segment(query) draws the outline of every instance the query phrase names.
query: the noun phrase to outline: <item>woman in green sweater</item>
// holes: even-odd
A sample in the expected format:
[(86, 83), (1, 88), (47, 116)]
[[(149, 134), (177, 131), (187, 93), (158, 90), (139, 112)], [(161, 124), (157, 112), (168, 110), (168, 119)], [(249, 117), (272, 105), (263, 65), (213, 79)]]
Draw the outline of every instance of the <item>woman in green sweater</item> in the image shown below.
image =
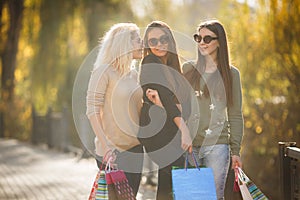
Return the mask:
[(212, 168), (214, 172), (217, 194), (218, 199), (224, 199), (224, 191), (228, 169), (230, 162), (230, 155), (232, 162), (232, 168), (237, 166), (242, 167), (242, 162), (240, 158), (240, 147), (243, 134), (244, 125), (242, 111), (242, 89), (240, 79), (240, 74), (237, 68), (229, 64), (229, 53), (226, 35), (223, 25), (219, 22), (215, 20), (210, 20), (200, 24), (197, 30), (198, 32), (194, 35), (194, 39), (198, 46), (198, 60), (187, 62), (183, 64), (183, 73), (194, 89), (197, 97), (200, 111), (198, 116), (196, 116), (199, 123), (197, 134), (193, 141), (193, 150), (201, 165)]

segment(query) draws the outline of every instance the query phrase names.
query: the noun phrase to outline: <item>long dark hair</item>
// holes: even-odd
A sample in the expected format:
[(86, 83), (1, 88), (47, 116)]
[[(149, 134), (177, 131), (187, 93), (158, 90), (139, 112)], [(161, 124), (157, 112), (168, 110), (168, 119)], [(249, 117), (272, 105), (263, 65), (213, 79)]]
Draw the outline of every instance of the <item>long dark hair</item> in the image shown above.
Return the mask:
[(148, 43), (148, 34), (152, 29), (157, 28), (161, 29), (169, 38), (170, 42), (169, 43), (167, 57), (167, 61), (166, 65), (181, 73), (181, 69), (179, 60), (177, 52), (176, 43), (174, 37), (170, 28), (165, 22), (159, 21), (153, 21), (147, 26), (144, 37), (144, 57), (148, 56), (146, 55), (152, 54), (151, 50)]
[(152, 21), (147, 27), (144, 36), (144, 57), (151, 54), (153, 55), (148, 43), (148, 35), (150, 31), (156, 28), (158, 28), (164, 32), (168, 37), (169, 39), (167, 56), (167, 60), (164, 64), (174, 70), (172, 70), (165, 68), (162, 69), (168, 83), (166, 83), (170, 85), (168, 87), (174, 94), (174, 100), (177, 104), (178, 103), (188, 102), (188, 92), (187, 88), (188, 84), (182, 75), (182, 73), (178, 55), (177, 50), (175, 39), (172, 32), (170, 28), (165, 22), (159, 21)]
[[(217, 70), (207, 82), (204, 89), (204, 96), (208, 97), (210, 95), (208, 89), (207, 84), (212, 88), (215, 88), (221, 85), (224, 85), (225, 89), (226, 96), (227, 106), (233, 105), (232, 94), (232, 80), (231, 69), (229, 61), (229, 50), (228, 46), (226, 33), (224, 27), (219, 21), (215, 20), (210, 20), (202, 23), (198, 26), (197, 31), (199, 32), (201, 29), (206, 28), (215, 33), (218, 38), (219, 46), (217, 52)], [(198, 58), (196, 64), (193, 69), (186, 74), (186, 77), (194, 88), (194, 89), (199, 91), (200, 87), (199, 83), (203, 73), (205, 72), (206, 64), (205, 56), (202, 55), (198, 49)], [(220, 77), (218, 73), (220, 73), (222, 80), (216, 81), (216, 77)], [(215, 91), (222, 93), (222, 89), (220, 87)], [(223, 95), (221, 94), (211, 94), (214, 95)]]

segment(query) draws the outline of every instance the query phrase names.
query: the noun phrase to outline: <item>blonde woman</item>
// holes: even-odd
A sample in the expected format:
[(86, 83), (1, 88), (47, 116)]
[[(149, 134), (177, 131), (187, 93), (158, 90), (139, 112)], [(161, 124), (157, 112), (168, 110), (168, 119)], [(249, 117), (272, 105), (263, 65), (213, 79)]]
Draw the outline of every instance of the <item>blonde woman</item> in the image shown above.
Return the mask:
[(142, 56), (142, 41), (140, 35), (139, 29), (134, 23), (119, 23), (112, 26), (108, 32), (104, 36), (101, 41), (99, 50), (90, 79), (87, 94), (87, 115), (96, 137), (95, 138), (95, 149), (97, 164), (99, 168), (102, 163), (103, 156), (110, 150), (114, 152), (116, 156), (115, 162), (119, 169), (123, 169), (133, 190), (135, 195), (137, 194), (140, 182), (143, 163), (143, 149), (136, 136), (138, 131), (139, 118), (139, 114), (142, 104), (142, 90), (138, 82), (138, 72), (131, 67), (134, 59), (140, 59)]

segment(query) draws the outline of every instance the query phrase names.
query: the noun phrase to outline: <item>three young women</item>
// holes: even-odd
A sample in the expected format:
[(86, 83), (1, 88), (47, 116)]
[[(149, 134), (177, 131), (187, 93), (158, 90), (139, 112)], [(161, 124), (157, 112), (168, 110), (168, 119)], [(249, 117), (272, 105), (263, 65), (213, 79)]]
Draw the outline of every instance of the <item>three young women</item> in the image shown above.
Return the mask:
[[(172, 199), (171, 172), (171, 166), (184, 164), (182, 155), (191, 145), (192, 141), (191, 136), (182, 116), (181, 99), (177, 91), (182, 91), (179, 75), (181, 71), (174, 37), (168, 25), (159, 21), (154, 21), (147, 26), (144, 38), (144, 55), (140, 75), (140, 84), (137, 80), (138, 76), (136, 71), (130, 70), (132, 59), (141, 57), (141, 40), (137, 26), (130, 23), (123, 23), (115, 25), (106, 34), (101, 43), (101, 47), (90, 80), (87, 98), (87, 114), (96, 135), (95, 143), (98, 160), (98, 165), (101, 165), (101, 159), (108, 150), (116, 150), (116, 162), (121, 169), (125, 169), (127, 178), (136, 195), (141, 176), (143, 158), (143, 150), (141, 142), (149, 155), (159, 166), (159, 174), (157, 199)], [(198, 60), (188, 62), (183, 65), (183, 73), (194, 89), (197, 97), (200, 110), (198, 131), (193, 141), (193, 149), (202, 165), (213, 168), (217, 190), (218, 199), (223, 199), (225, 183), (231, 157), (233, 167), (243, 165), (240, 156), (240, 148), (243, 132), (242, 96), (239, 70), (229, 63), (229, 53), (226, 33), (223, 26), (220, 22), (213, 20), (200, 24), (193, 38), (198, 44)], [(157, 93), (161, 97), (158, 101)], [(138, 132), (139, 138), (135, 137)]]

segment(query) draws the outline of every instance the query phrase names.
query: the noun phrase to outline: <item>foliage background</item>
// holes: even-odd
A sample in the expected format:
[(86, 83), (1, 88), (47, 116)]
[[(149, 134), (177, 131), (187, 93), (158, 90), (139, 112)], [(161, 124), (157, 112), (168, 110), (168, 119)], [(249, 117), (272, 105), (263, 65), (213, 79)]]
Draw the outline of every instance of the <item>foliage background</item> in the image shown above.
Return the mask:
[[(195, 32), (197, 26), (203, 19), (217, 18), (223, 23), (227, 31), (230, 43), (232, 64), (241, 69), (244, 101), (243, 107), (245, 120), (245, 133), (242, 149), (242, 153), (245, 170), (258, 186), (272, 199), (279, 199), (278, 154), (278, 141), (294, 141), (300, 144), (299, 88), (300, 74), (300, 14), (300, 1), (288, 0), (181, 0), (130, 0), (126, 1), (116, 0), (72, 0), (68, 1), (52, 0), (1, 0), (0, 5), (0, 53), (1, 65), (0, 137), (10, 137), (29, 141), (31, 136), (32, 106), (40, 113), (46, 113), (49, 106), (55, 111), (61, 111), (64, 106), (71, 110), (73, 85), (77, 70), (85, 57), (98, 43), (99, 39), (110, 26), (118, 22), (136, 22), (140, 27), (144, 27), (151, 21), (156, 19), (165, 21), (176, 31), (191, 35)], [(72, 135), (78, 139), (76, 131)]]

